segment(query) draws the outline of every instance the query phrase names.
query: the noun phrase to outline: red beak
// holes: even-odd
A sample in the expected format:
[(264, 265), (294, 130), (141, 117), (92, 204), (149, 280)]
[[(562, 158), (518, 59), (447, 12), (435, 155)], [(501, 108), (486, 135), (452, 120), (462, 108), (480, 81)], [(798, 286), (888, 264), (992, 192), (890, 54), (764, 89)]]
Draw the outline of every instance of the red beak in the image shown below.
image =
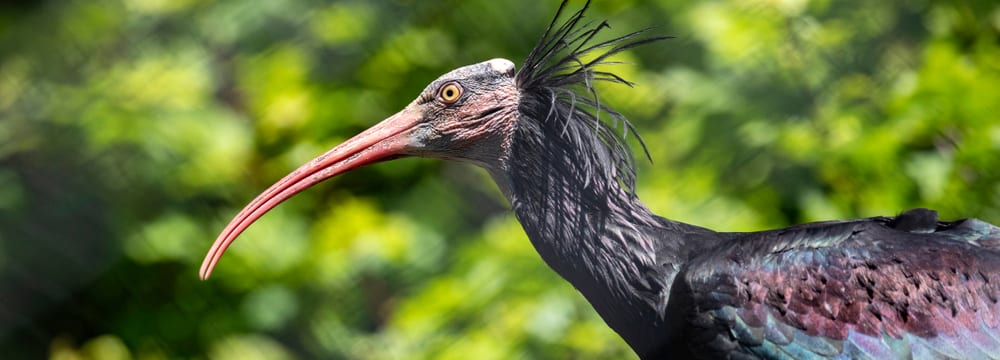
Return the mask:
[(231, 221), (219, 235), (203, 261), (200, 271), (202, 281), (208, 278), (219, 260), (227, 248), (247, 227), (274, 207), (298, 193), (322, 181), (358, 167), (402, 156), (410, 141), (410, 133), (420, 122), (420, 114), (412, 114), (407, 110), (403, 110), (308, 162), (292, 172), (263, 192), (247, 205)]

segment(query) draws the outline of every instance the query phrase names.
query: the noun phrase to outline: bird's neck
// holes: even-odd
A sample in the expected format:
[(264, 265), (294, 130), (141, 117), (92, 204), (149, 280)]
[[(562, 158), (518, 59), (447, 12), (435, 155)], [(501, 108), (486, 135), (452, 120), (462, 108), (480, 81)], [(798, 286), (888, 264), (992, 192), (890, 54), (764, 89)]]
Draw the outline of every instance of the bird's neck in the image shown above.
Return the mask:
[(699, 228), (665, 219), (652, 214), (636, 197), (622, 188), (615, 176), (614, 169), (597, 169), (585, 166), (579, 156), (602, 156), (591, 152), (605, 149), (575, 149), (573, 141), (555, 134), (539, 135), (545, 132), (537, 123), (522, 122), (514, 132), (503, 167), (489, 170), (510, 202), (517, 217), (537, 251), (548, 265), (577, 288), (588, 300), (607, 323), (638, 351), (652, 343), (661, 343), (670, 331), (664, 321), (672, 282), (687, 255), (686, 234)]

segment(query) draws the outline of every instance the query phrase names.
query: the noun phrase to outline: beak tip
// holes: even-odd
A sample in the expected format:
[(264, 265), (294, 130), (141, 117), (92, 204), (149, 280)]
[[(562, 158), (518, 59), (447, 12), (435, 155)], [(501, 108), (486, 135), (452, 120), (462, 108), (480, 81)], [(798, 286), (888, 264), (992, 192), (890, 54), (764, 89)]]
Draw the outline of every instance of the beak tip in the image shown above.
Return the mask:
[(203, 262), (201, 267), (199, 271), (199, 276), (200, 280), (204, 281), (209, 279), (213, 270), (215, 264), (214, 263), (213, 258), (209, 255)]

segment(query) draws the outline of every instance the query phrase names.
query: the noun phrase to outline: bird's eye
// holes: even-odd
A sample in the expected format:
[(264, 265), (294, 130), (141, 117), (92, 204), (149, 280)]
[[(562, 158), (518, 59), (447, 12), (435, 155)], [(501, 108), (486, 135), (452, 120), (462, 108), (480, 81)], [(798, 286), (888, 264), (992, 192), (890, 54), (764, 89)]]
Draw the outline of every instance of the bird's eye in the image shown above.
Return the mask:
[(453, 104), (459, 99), (462, 94), (463, 90), (459, 84), (454, 82), (450, 82), (441, 87), (439, 91), (439, 98), (443, 103), (448, 104)]

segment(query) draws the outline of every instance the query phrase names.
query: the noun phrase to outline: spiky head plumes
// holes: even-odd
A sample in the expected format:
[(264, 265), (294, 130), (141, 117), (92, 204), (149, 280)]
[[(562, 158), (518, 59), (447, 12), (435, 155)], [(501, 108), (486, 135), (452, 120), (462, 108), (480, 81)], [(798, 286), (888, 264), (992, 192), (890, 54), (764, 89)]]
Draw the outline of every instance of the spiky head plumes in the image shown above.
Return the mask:
[[(584, 170), (586, 187), (592, 185), (591, 180), (600, 175), (608, 176), (634, 195), (635, 179), (634, 159), (625, 138), (631, 133), (637, 139), (648, 159), (648, 150), (627, 118), (601, 102), (594, 85), (598, 80), (632, 86), (632, 83), (613, 73), (597, 68), (603, 65), (620, 64), (610, 59), (613, 55), (637, 46), (670, 38), (666, 36), (641, 37), (648, 29), (638, 31), (600, 42), (593, 41), (600, 31), (610, 27), (606, 21), (596, 23), (583, 21), (584, 15), (590, 4), (589, 0), (581, 8), (557, 27), (556, 26), (568, 3), (564, 0), (552, 21), (517, 73), (516, 81), (521, 93), (520, 112), (528, 118), (542, 121), (541, 127), (578, 146), (581, 153), (576, 156)], [(601, 119), (602, 113), (611, 119)]]

